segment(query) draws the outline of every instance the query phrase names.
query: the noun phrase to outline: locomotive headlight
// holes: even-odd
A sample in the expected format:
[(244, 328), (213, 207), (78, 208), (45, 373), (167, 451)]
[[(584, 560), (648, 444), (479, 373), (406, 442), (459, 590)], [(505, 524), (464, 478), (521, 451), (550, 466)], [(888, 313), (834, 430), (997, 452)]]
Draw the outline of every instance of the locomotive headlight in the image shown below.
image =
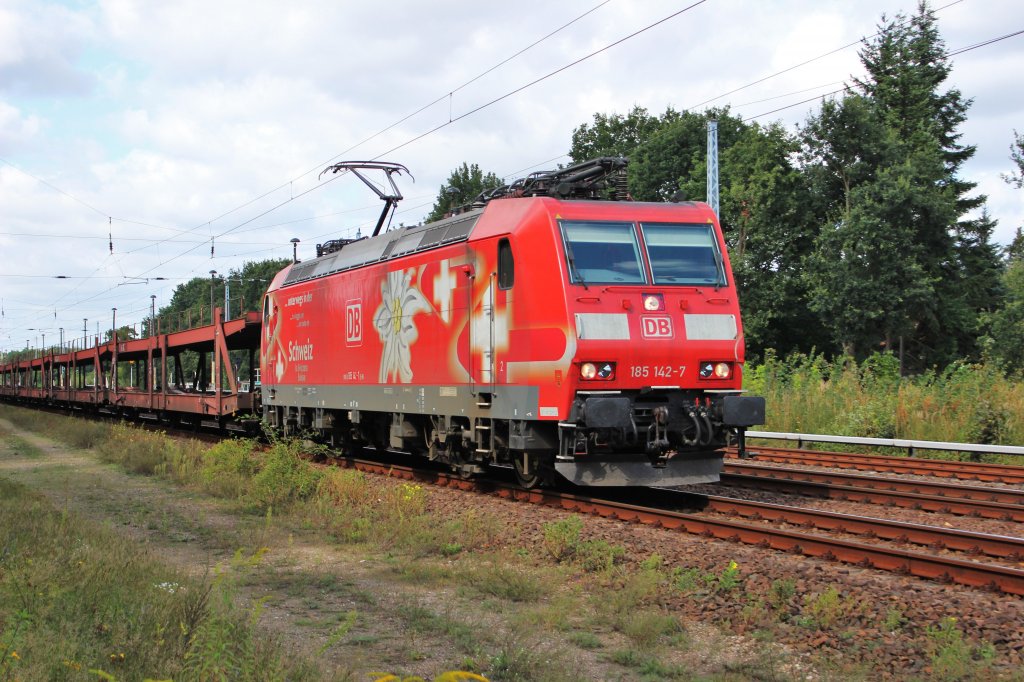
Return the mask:
[(716, 379), (723, 380), (731, 378), (732, 372), (732, 367), (731, 363), (725, 362), (700, 362), (699, 376), (704, 379)]
[(665, 307), (663, 294), (643, 294), (642, 298), (644, 310), (652, 312), (657, 311), (662, 311)]
[(615, 376), (615, 362), (585, 362), (580, 367), (580, 377), (584, 380), (612, 380)]

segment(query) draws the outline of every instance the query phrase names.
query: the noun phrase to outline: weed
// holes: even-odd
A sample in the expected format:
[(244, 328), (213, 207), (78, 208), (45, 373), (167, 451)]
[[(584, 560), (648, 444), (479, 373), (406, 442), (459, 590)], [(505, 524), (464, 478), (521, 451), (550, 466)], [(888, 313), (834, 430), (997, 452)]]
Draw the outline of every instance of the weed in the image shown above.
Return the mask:
[(220, 497), (237, 499), (245, 495), (251, 478), (257, 470), (257, 462), (255, 456), (255, 442), (250, 440), (225, 440), (217, 443), (204, 452), (197, 472), (203, 488), (206, 492)]
[(620, 629), (636, 646), (645, 651), (654, 649), (664, 635), (682, 632), (679, 621), (674, 617), (657, 610), (638, 610), (624, 616), (620, 624)]
[(658, 554), (654, 554), (640, 562), (640, 569), (646, 571), (658, 571), (662, 569), (664, 564), (664, 559)]
[(644, 679), (670, 679), (685, 676), (685, 671), (673, 666), (668, 666), (660, 662), (656, 657), (628, 649), (615, 651), (608, 658), (617, 664), (634, 669)]
[(903, 627), (908, 621), (901, 610), (894, 608), (888, 608), (883, 624), (883, 628), (889, 632), (896, 632), (902, 629)]
[(851, 597), (843, 599), (835, 585), (831, 585), (822, 592), (805, 597), (805, 607), (803, 616), (798, 622), (805, 627), (815, 627), (819, 629), (831, 629), (842, 618), (851, 614), (856, 607), (856, 601)]
[(466, 510), (459, 517), (445, 524), (445, 532), (451, 539), (448, 544), (458, 544), (466, 551), (472, 551), (484, 549), (498, 545), (507, 534), (503, 521), (495, 514), (481, 512), (477, 510)]
[(740, 571), (738, 563), (734, 561), (730, 561), (728, 565), (717, 578), (716, 585), (717, 592), (729, 592), (739, 587), (742, 582)]
[(602, 648), (604, 646), (600, 639), (593, 633), (588, 631), (573, 632), (569, 637), (570, 641), (580, 648), (590, 650)]
[[(536, 603), (532, 608), (521, 609), (511, 620), (512, 627), (529, 631), (540, 629), (569, 632), (574, 626), (574, 621), (578, 619), (583, 615), (580, 611), (579, 604), (580, 594), (571, 592), (567, 590), (561, 590)], [(560, 584), (559, 576), (551, 575), (541, 581), (545, 585)]]
[(251, 479), (251, 485), (244, 499), (250, 504), (259, 509), (287, 507), (297, 501), (311, 498), (316, 493), (323, 475), (322, 471), (309, 465), (306, 461), (300, 458), (301, 444), (295, 441), (287, 443), (276, 443), (269, 448), (261, 459), (258, 469)]
[(548, 583), (544, 582), (535, 574), (520, 567), (503, 563), (473, 571), (467, 575), (471, 585), (479, 592), (515, 602), (535, 602), (549, 593)]
[(994, 647), (986, 642), (977, 647), (972, 647), (965, 639), (955, 617), (946, 617), (936, 626), (927, 626), (925, 633), (927, 650), (931, 660), (933, 670), (938, 679), (955, 680), (978, 677), (990, 667), (994, 652)]
[(767, 625), (772, 621), (771, 612), (765, 600), (757, 598), (751, 598), (744, 605), (740, 613), (739, 622), (749, 628), (755, 628), (759, 626)]
[(685, 593), (690, 593), (695, 592), (701, 587), (704, 582), (703, 578), (705, 574), (699, 568), (693, 567), (684, 569), (680, 568), (676, 568), (673, 573), (673, 584), (676, 589)]
[(545, 523), (543, 527), (544, 538), (543, 543), (544, 548), (555, 561), (561, 562), (569, 559), (574, 555), (580, 543), (580, 537), (583, 527), (583, 521), (579, 516), (571, 515), (557, 521)]
[(786, 608), (796, 592), (796, 583), (794, 579), (789, 578), (777, 579), (772, 583), (769, 594), (769, 601), (772, 606), (778, 610), (782, 610)]
[(581, 539), (583, 520), (576, 516), (569, 516), (558, 521), (544, 524), (544, 546), (549, 555), (558, 562), (575, 561), (585, 570), (593, 572), (610, 570), (614, 565), (623, 561), (626, 555), (625, 547), (613, 545), (602, 539), (586, 541)]
[(98, 444), (95, 449), (102, 460), (120, 465), (129, 472), (146, 475), (151, 475), (165, 471), (168, 464), (172, 459), (173, 444), (163, 433), (147, 431), (124, 423), (119, 423), (111, 427), (109, 437)]
[(534, 680), (549, 680), (553, 682), (574, 679), (571, 673), (555, 653), (549, 651), (549, 646), (538, 640), (529, 640), (514, 636), (501, 643), (499, 652), (491, 658), (488, 674), (491, 678), (497, 680), (507, 680), (511, 682), (526, 682)]

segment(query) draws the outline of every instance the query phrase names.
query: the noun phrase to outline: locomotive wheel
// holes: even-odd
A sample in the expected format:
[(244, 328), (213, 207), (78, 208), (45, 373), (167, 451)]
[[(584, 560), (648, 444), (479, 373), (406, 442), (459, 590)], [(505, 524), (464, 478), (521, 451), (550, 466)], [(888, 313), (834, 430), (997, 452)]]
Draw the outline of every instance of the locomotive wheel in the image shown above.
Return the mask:
[(522, 452), (518, 452), (513, 455), (513, 462), (516, 480), (519, 485), (525, 489), (530, 489), (538, 487), (544, 482), (540, 467), (539, 459), (535, 454), (532, 458), (526, 453)]

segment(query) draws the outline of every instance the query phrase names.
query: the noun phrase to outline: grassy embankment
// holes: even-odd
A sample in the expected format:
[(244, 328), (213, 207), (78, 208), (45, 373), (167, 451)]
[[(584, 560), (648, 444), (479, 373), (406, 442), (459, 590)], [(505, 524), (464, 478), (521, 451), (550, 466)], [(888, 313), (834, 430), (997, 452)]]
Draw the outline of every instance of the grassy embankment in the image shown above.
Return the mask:
[[(748, 368), (743, 386), (752, 393), (766, 397), (768, 422), (763, 430), (790, 432), (1008, 445), (1024, 445), (1024, 381), (1007, 377), (993, 366), (956, 364), (941, 372), (930, 372), (912, 377), (900, 377), (896, 357), (880, 353), (860, 363), (837, 361), (831, 362), (820, 356), (794, 355), (781, 360), (769, 355), (764, 363)], [(920, 456), (943, 458), (968, 458), (957, 453), (921, 452)], [(1006, 463), (1024, 464), (1024, 458), (1002, 457)], [(822, 449), (843, 449), (840, 445), (826, 444)]]
[[(0, 416), (77, 448), (94, 447), (100, 458), (133, 473), (160, 477), (195, 491), (233, 501), (240, 513), (263, 514), (273, 508), (273, 522), (311, 529), (358, 554), (377, 558), (399, 579), (467, 594), (471, 599), (500, 605), (505, 632), (409, 603), (397, 615), (410, 635), (409, 662), (417, 661), (416, 638), (442, 637), (453, 644), (453, 666), (505, 680), (580, 680), (573, 653), (548, 644), (552, 639), (597, 655), (602, 662), (635, 679), (780, 679), (782, 660), (770, 642), (810, 630), (842, 638), (861, 627), (859, 607), (839, 597), (835, 585), (813, 593), (785, 578), (758, 589), (747, 584), (744, 568), (733, 562), (686, 567), (665, 565), (659, 556), (627, 558), (624, 547), (586, 538), (585, 522), (574, 516), (544, 526), (542, 542), (529, 549), (509, 547), (507, 521), (468, 509), (441, 519), (427, 508), (426, 490), (411, 483), (381, 485), (379, 480), (350, 470), (318, 470), (295, 457), (297, 444), (279, 444), (261, 453), (248, 441), (225, 441), (211, 448), (122, 425), (112, 426), (3, 407)], [(92, 669), (124, 679), (319, 679), (318, 661), (296, 662), (271, 641), (254, 635), (261, 605), (239, 610), (229, 570), (206, 584), (190, 580), (141, 555), (115, 534), (55, 510), (28, 491), (5, 484), (0, 515), (0, 679), (91, 679), (70, 673)], [(906, 637), (939, 671), (976, 673), (988, 669), (993, 653), (990, 645), (970, 640), (953, 620), (939, 624), (915, 623), (908, 613), (884, 614), (890, 636)], [(766, 643), (740, 660), (708, 664), (705, 652), (693, 642), (689, 624), (666, 605), (679, 598), (729, 606), (731, 623)], [(332, 630), (324, 646), (372, 644), (373, 635), (356, 635), (366, 616), (351, 610)], [(816, 661), (842, 676), (869, 677), (870, 663), (831, 654)], [(789, 386), (804, 380), (818, 370), (797, 367), (788, 377)], [(12, 445), (31, 457), (22, 440)], [(845, 373), (837, 374), (840, 383), (851, 381)]]
[[(191, 580), (152, 557), (134, 543), (103, 526), (57, 508), (39, 493), (0, 477), (0, 681), (171, 678), (178, 680), (238, 680), (315, 679), (312, 666), (286, 658), (275, 643), (257, 634), (258, 609), (243, 612), (234, 606), (232, 580), (226, 571), (206, 581)], [(79, 443), (101, 438), (108, 427), (65, 420), (60, 434)], [(42, 454), (25, 440), (8, 435), (4, 439), (13, 455), (38, 459)]]

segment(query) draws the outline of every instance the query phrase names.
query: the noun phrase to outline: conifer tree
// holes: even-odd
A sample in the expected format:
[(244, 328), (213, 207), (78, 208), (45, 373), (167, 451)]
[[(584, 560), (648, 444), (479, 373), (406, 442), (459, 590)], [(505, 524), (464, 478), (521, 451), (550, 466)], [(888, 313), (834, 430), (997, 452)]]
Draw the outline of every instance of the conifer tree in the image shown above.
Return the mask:
[(976, 184), (963, 180), (957, 172), (976, 148), (961, 144), (959, 128), (971, 103), (956, 89), (942, 90), (952, 67), (928, 6), (922, 2), (915, 15), (884, 19), (876, 38), (867, 42), (860, 55), (868, 77), (854, 81), (861, 94), (851, 95), (811, 118), (804, 132), (809, 175), (821, 195), (826, 218), (808, 276), (816, 295), (809, 303), (829, 320), (834, 339), (859, 356), (892, 345), (897, 338), (905, 340), (917, 368), (946, 363), (975, 349), (979, 313), (998, 297), (1000, 263), (990, 239), (994, 223), (986, 216), (968, 219), (967, 214), (983, 205), (986, 197), (970, 195)]

